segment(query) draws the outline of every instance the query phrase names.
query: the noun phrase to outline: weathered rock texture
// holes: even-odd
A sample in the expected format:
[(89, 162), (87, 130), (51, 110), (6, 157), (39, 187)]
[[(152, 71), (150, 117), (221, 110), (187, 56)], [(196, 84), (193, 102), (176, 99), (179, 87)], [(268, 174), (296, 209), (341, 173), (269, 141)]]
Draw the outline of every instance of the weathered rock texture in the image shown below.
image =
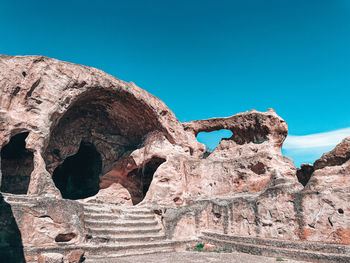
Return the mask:
[[(48, 58), (35, 56), (20, 57), (0, 56), (0, 87), (1, 91), (0, 106), (0, 137), (1, 147), (7, 144), (12, 136), (25, 132), (30, 133), (26, 139), (26, 149), (32, 152), (34, 156), (34, 169), (31, 176), (28, 193), (33, 194), (51, 193), (60, 197), (59, 192), (51, 179), (55, 169), (64, 163), (66, 158), (77, 153), (81, 143), (92, 145), (101, 156), (102, 164), (93, 163), (87, 180), (94, 178), (96, 170), (102, 174), (109, 172), (116, 161), (132, 152), (143, 144), (148, 134), (154, 131), (160, 132), (173, 144), (180, 145), (185, 152), (199, 156), (203, 146), (197, 142), (193, 136), (185, 132), (181, 124), (174, 115), (160, 100), (139, 88), (134, 84), (121, 81), (97, 69), (67, 63)], [(79, 199), (78, 190), (74, 178), (63, 186), (65, 191)], [(7, 168), (3, 165), (3, 173)]]
[(331, 151), (322, 155), (322, 157), (315, 161), (314, 166), (315, 171), (313, 172), (309, 181), (305, 188), (300, 194), (302, 199), (303, 223), (303, 238), (313, 241), (318, 241), (326, 237), (327, 241), (332, 242), (350, 244), (350, 176), (350, 137), (347, 137)]
[[(87, 238), (81, 202), (129, 206), (138, 204), (154, 208), (168, 238), (178, 240), (188, 240), (199, 236), (201, 231), (208, 230), (241, 236), (329, 242), (350, 244), (349, 198), (350, 138), (346, 139), (332, 151), (325, 154), (312, 165), (304, 165), (298, 170), (291, 160), (281, 154), (281, 147), (288, 133), (287, 123), (270, 108), (267, 112), (249, 111), (225, 118), (216, 118), (180, 123), (172, 112), (160, 100), (133, 84), (121, 81), (99, 70), (39, 56), (12, 57), (0, 55), (0, 107), (1, 191), (14, 194), (27, 194), (34, 197), (32, 205), (23, 210), (20, 202), (13, 212), (22, 235), (21, 239), (25, 247), (56, 247), (58, 243), (83, 244)], [(214, 131), (222, 129), (232, 130), (232, 136), (222, 140), (213, 152), (208, 156), (203, 145), (196, 140), (197, 133)], [(79, 202), (64, 199), (81, 200)]]

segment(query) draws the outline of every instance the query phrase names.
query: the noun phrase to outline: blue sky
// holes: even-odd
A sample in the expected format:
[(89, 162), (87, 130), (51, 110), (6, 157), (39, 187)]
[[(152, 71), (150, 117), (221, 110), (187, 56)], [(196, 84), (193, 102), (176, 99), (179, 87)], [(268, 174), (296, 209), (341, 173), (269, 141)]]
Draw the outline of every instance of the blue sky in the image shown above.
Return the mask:
[[(5, 0), (0, 2), (0, 53), (11, 55), (42, 55), (99, 68), (125, 81), (132, 81), (164, 101), (174, 112), (180, 121), (184, 121), (221, 116), (229, 116), (242, 111), (253, 109), (264, 111), (271, 107), (288, 122), (292, 141), (286, 144), (283, 153), (294, 158), (296, 166), (303, 162), (313, 162), (326, 147), (318, 147), (319, 140), (315, 140), (315, 145), (303, 146), (303, 135), (315, 135), (328, 142), (327, 150), (333, 147), (334, 141), (328, 139), (329, 132), (350, 127), (349, 101), (350, 67), (350, 2), (346, 0), (240, 0), (215, 1), (197, 0), (87, 1), (74, 0), (48, 1), (29, 1)], [(211, 138), (200, 138), (212, 146), (222, 134), (217, 133)]]

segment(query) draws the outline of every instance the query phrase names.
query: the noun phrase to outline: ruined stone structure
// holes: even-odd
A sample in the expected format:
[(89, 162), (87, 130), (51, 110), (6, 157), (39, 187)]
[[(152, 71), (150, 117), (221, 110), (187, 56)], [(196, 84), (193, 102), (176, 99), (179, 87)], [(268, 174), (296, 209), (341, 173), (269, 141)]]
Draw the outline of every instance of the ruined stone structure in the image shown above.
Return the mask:
[[(47, 262), (50, 258), (57, 261), (78, 262), (85, 252), (86, 263), (101, 257), (111, 257), (139, 253), (149, 253), (182, 249), (200, 240), (246, 252), (267, 255), (284, 255), (327, 262), (350, 262), (350, 138), (344, 139), (334, 150), (325, 154), (312, 165), (303, 165), (299, 170), (293, 165), (293, 161), (281, 154), (281, 148), (288, 132), (287, 123), (270, 108), (267, 112), (249, 111), (225, 118), (217, 118), (181, 123), (162, 101), (131, 83), (124, 82), (99, 70), (39, 56), (0, 56), (0, 145), (1, 151), (0, 258), (16, 258), (15, 262)], [(233, 131), (231, 138), (223, 139), (212, 153), (207, 153), (205, 146), (196, 140), (197, 133), (214, 131), (222, 129)]]

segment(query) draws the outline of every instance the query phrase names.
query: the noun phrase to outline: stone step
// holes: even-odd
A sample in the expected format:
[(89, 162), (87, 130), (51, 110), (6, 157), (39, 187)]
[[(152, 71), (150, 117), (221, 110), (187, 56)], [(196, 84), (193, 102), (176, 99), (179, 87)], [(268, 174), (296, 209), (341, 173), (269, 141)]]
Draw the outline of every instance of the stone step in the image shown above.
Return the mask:
[(118, 227), (123, 226), (127, 227), (138, 226), (151, 226), (156, 225), (159, 223), (157, 221), (153, 219), (154, 220), (112, 220), (114, 221), (106, 220), (85, 220), (85, 226), (89, 228), (92, 227)]
[(124, 214), (123, 217), (123, 219), (140, 220), (149, 219), (153, 219), (155, 218), (154, 214)]
[(135, 250), (142, 251), (146, 249), (161, 248), (172, 248), (177, 242), (164, 240), (165, 241), (159, 241), (143, 243), (137, 242), (138, 243), (115, 244), (104, 244), (96, 245), (92, 243), (88, 243), (83, 245), (73, 245), (61, 244), (56, 247), (27, 248), (27, 247), (23, 249), (25, 254), (30, 255), (37, 255), (43, 253), (58, 253), (65, 254), (72, 250), (81, 249), (85, 251), (87, 255), (92, 256), (96, 256), (114, 254), (119, 254), (119, 251), (123, 253), (129, 251)]
[(12, 201), (6, 201), (7, 203), (11, 205), (11, 207), (15, 207), (19, 206), (20, 207), (32, 207), (36, 205), (35, 202), (24, 202), (20, 201), (22, 202)]
[(117, 215), (113, 214), (104, 214), (94, 213), (90, 213), (88, 214), (84, 213), (85, 215), (85, 220), (101, 220), (105, 221), (108, 220), (115, 221), (120, 219), (121, 218)]
[(135, 235), (115, 236), (99, 236), (93, 237), (87, 242), (102, 243), (114, 243), (135, 242), (133, 243), (140, 242), (150, 242), (164, 240), (166, 239), (166, 236), (161, 234), (146, 234), (142, 235)]
[(218, 239), (210, 237), (203, 237), (200, 239), (204, 242), (208, 242), (222, 248), (232, 249), (232, 250), (240, 252), (245, 253), (270, 257), (283, 257), (300, 260), (309, 260), (314, 262), (325, 263), (350, 263), (350, 255), (348, 254), (325, 253), (325, 252), (305, 250), (301, 249), (297, 249), (278, 247), (269, 246), (256, 244), (233, 241)]
[(302, 250), (321, 251), (319, 252), (342, 254), (350, 254), (350, 245), (334, 244), (326, 244), (317, 242), (295, 241), (287, 240), (271, 239), (267, 238), (247, 237), (228, 235), (216, 233), (215, 232), (203, 231), (202, 234), (204, 238), (212, 238), (221, 240), (225, 240), (239, 242), (261, 245), (276, 247), (297, 249)]
[(155, 233), (159, 233), (161, 229), (162, 228), (156, 227), (140, 228), (133, 228), (127, 227), (123, 228), (121, 227), (119, 228), (89, 228), (89, 233), (90, 233), (94, 236), (106, 236), (104, 235), (114, 236), (132, 234), (138, 234)]
[(87, 213), (113, 213), (111, 209), (107, 208), (102, 208), (88, 207), (84, 206), (84, 212)]
[(103, 245), (95, 246), (91, 253), (88, 252), (87, 255), (91, 255), (96, 253), (100, 253), (97, 255), (108, 255), (112, 252), (114, 251), (118, 253), (124, 253), (127, 251), (138, 250), (142, 252), (142, 251), (146, 249), (163, 248), (170, 248), (176, 242), (168, 241), (154, 241), (156, 242), (138, 243), (115, 244), (107, 245), (109, 244)]
[(17, 195), (1, 193), (3, 196), (5, 201), (8, 202), (28, 203), (30, 202), (31, 203), (35, 202), (41, 197), (37, 196), (19, 195)]
[(155, 212), (152, 209), (144, 207), (121, 207), (119, 208), (122, 212), (126, 213), (141, 214), (152, 214)]
[(86, 219), (91, 220), (113, 220), (111, 221), (117, 220), (121, 218), (124, 220), (150, 220), (155, 218), (156, 217), (152, 214), (145, 215), (139, 214), (134, 214), (120, 215), (109, 213), (88, 213), (84, 212), (85, 216)]
[(162, 247), (158, 248), (154, 248), (144, 249), (141, 251), (127, 251), (121, 252), (117, 254), (111, 254), (95, 256), (87, 256), (86, 260), (83, 262), (88, 263), (95, 263), (97, 259), (98, 260), (102, 260), (105, 259), (107, 263), (108, 262), (118, 262), (118, 258), (122, 257), (131, 256), (138, 256), (159, 253), (167, 253), (174, 252), (174, 248), (170, 247)]
[(110, 210), (108, 211), (114, 210), (118, 210), (122, 212), (129, 213), (137, 213), (135, 214), (144, 213), (149, 214), (149, 213), (153, 214), (154, 213), (152, 209), (150, 208), (145, 207), (129, 206), (120, 206), (108, 204), (97, 204), (87, 203), (83, 203), (85, 209), (86, 208), (88, 210)]

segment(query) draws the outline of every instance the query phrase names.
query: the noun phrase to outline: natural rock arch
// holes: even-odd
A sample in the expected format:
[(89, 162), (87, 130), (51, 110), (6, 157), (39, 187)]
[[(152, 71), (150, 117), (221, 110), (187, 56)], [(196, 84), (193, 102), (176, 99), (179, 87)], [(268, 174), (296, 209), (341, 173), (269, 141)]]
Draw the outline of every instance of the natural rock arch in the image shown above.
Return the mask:
[(33, 153), (26, 149), (26, 145), (25, 140), (29, 133), (27, 132), (23, 132), (11, 137), (10, 142), (3, 147), (1, 151), (1, 172), (2, 176), (1, 181), (1, 192), (16, 194), (26, 194), (27, 192), (30, 180), (30, 176), (34, 168), (33, 157)]

